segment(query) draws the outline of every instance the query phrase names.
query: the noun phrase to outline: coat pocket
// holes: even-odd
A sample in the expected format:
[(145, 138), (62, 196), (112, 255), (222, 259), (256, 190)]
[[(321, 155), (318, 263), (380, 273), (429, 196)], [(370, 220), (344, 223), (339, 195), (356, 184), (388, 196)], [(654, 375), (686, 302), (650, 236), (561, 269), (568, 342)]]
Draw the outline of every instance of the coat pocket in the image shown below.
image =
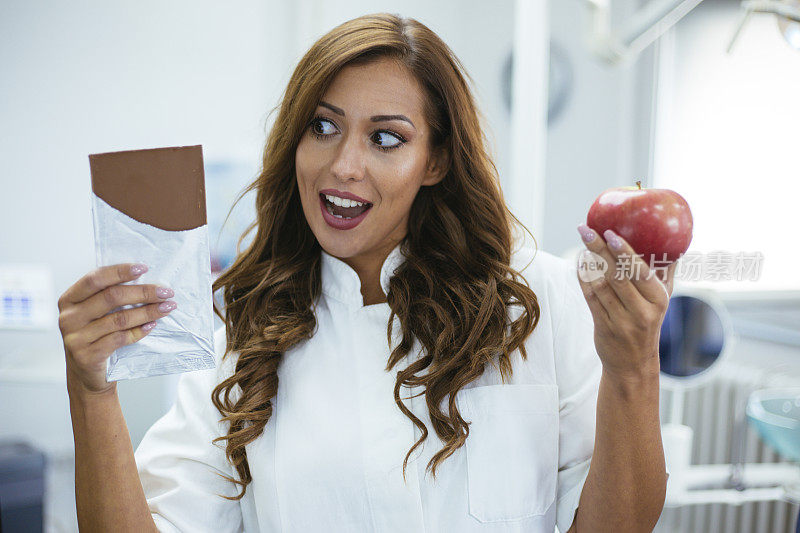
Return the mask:
[(544, 384), (499, 384), (464, 389), (459, 392), (459, 408), (467, 422), (471, 422), (469, 435), (465, 444), (466, 449), (469, 514), (481, 522), (514, 521), (546, 513), (555, 499), (557, 482), (559, 423), (557, 386)]

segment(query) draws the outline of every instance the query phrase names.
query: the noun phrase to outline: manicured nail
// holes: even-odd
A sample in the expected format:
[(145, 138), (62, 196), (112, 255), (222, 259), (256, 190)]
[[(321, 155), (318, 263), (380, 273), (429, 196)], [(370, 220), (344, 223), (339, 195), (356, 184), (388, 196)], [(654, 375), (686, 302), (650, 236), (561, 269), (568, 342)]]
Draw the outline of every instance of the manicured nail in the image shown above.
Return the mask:
[(604, 237), (606, 241), (613, 250), (618, 251), (622, 249), (623, 245), (622, 241), (613, 231), (609, 229), (604, 232)]
[(169, 298), (174, 296), (174, 291), (171, 289), (167, 287), (158, 287), (156, 290), (156, 295), (160, 298), (164, 299)]
[(154, 321), (142, 325), (142, 329), (145, 331), (149, 331), (153, 329), (156, 325), (156, 322)]
[(132, 275), (137, 276), (147, 271), (148, 267), (144, 264), (140, 263), (138, 263), (131, 266), (130, 271)]
[(176, 308), (177, 306), (176, 302), (172, 301), (169, 301), (159, 304), (158, 309), (161, 312), (165, 313), (170, 311)]
[(595, 239), (595, 235), (594, 231), (585, 224), (580, 224), (577, 228), (581, 236), (583, 241), (587, 243), (591, 242)]

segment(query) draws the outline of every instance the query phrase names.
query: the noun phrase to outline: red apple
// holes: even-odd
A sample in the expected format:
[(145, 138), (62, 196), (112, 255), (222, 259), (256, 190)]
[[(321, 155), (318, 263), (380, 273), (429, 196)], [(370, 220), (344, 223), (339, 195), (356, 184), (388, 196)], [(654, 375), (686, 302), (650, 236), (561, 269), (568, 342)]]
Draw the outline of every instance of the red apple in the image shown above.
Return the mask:
[(691, 211), (685, 199), (676, 192), (668, 189), (649, 189), (641, 187), (641, 181), (637, 181), (637, 186), (620, 187), (608, 189), (599, 195), (590, 208), (586, 224), (601, 235), (609, 228), (628, 242), (637, 254), (642, 254), (642, 259), (650, 265), (665, 266), (664, 260), (671, 263), (677, 260), (688, 248), (692, 239), (693, 221)]

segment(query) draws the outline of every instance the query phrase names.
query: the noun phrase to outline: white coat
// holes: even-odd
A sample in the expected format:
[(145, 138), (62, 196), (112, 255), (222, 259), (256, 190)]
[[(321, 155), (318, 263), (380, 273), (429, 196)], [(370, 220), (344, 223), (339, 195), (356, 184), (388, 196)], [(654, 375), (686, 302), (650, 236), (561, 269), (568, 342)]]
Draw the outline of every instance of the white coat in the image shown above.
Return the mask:
[[(488, 366), (481, 378), (456, 394), (461, 416), (471, 424), (467, 442), (437, 468), (436, 480), (424, 470), (431, 456), (443, 446), (433, 430), (423, 396), (405, 402), (429, 429), (427, 440), (410, 456), (403, 483), (402, 460), (421, 433), (396, 405), (392, 394), (397, 372), (419, 348), (391, 372), (384, 371), (389, 352), (385, 333), (390, 310), (387, 303), (363, 306), (358, 274), (342, 261), (322, 251), (322, 294), (316, 308), (318, 329), (313, 336), (285, 353), (278, 370), (279, 385), (273, 414), (261, 436), (246, 447), (252, 479), (242, 501), (228, 501), (218, 495), (236, 495), (237, 487), (219, 475), (237, 475), (224, 456), (223, 444), (211, 445), (212, 439), (226, 433), (210, 400), (212, 388), (231, 372), (233, 357), (219, 362), (217, 369), (182, 374), (174, 407), (151, 427), (135, 453), (139, 474), (151, 512), (160, 531), (203, 532), (504, 532), (553, 532), (556, 525), (563, 533), (571, 525), (590, 463), (595, 433), (595, 412), (601, 369), (593, 339), (593, 320), (570, 262), (543, 251), (533, 249), (524, 247), (514, 252), (512, 265), (522, 272), (537, 296), (541, 312), (538, 324), (526, 341), (527, 361), (514, 352), (512, 381), (502, 385), (498, 369)], [(382, 265), (381, 286), (387, 292), (389, 279), (403, 258), (398, 245)], [(215, 333), (217, 357), (224, 351), (224, 328)]]

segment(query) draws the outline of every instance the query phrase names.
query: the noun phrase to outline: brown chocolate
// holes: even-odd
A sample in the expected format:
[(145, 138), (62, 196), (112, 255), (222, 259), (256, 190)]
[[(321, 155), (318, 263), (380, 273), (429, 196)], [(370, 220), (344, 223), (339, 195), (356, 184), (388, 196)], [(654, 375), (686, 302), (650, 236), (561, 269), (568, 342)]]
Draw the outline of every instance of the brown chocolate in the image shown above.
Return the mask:
[(173, 147), (89, 154), (92, 188), (94, 193), (111, 206), (138, 221), (165, 230), (176, 231), (192, 229), (207, 224), (202, 151), (202, 145)]

